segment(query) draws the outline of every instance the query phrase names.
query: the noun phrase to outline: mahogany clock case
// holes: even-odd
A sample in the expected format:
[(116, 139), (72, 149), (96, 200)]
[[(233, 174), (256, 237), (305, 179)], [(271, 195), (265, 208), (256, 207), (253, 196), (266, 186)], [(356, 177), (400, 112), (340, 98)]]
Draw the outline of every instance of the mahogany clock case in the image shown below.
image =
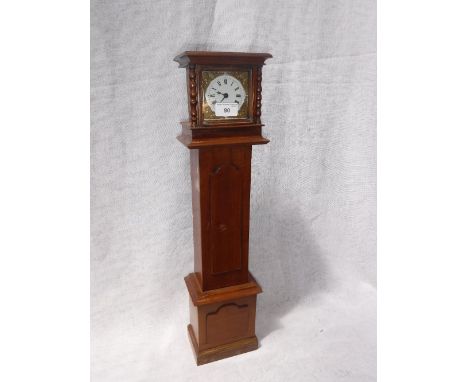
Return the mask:
[[(252, 146), (270, 142), (261, 133), (261, 68), (270, 54), (262, 53), (185, 52), (175, 58), (182, 68), (186, 68), (189, 120), (182, 122), (182, 131), (178, 138), (190, 150), (194, 249), (194, 271), (184, 278), (189, 294), (190, 323), (188, 327), (189, 337), (198, 365), (257, 349), (258, 341), (255, 332), (256, 300), (262, 289), (248, 270), (251, 167)], [(204, 90), (203, 73), (210, 70), (216, 72), (249, 72), (247, 92), (248, 109), (247, 118), (233, 118), (205, 120), (203, 116)]]

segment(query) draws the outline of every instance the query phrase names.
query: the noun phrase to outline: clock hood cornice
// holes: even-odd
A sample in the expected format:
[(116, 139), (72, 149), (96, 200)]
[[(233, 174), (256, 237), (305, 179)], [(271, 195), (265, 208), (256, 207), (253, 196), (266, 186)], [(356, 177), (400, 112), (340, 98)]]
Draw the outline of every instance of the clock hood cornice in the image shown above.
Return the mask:
[(225, 64), (234, 65), (264, 65), (267, 58), (272, 58), (272, 55), (268, 53), (255, 53), (233, 52), (196, 51), (186, 51), (174, 57), (174, 61), (179, 62), (179, 67), (184, 68), (191, 64), (198, 65), (196, 64), (207, 65), (221, 65)]

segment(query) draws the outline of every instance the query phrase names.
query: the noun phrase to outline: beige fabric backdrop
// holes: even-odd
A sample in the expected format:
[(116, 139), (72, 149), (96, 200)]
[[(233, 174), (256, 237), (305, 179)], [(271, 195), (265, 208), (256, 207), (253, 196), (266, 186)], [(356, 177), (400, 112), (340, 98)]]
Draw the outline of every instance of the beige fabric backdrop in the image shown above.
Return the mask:
[[(371, 0), (253, 1), (216, 1), (92, 0), (91, 5), (91, 111), (92, 115), (91, 228), (92, 380), (96, 382), (169, 381), (342, 381), (365, 382), (376, 380), (376, 230), (375, 226), (376, 184), (375, 120), (376, 80), (375, 2)], [(265, 290), (259, 297), (257, 330), (262, 347), (257, 351), (196, 368), (187, 337), (188, 297), (182, 278), (193, 269), (191, 198), (188, 150), (175, 139), (179, 129), (178, 121), (186, 118), (185, 74), (171, 59), (183, 50), (212, 50), (270, 52), (274, 56), (263, 70), (263, 117), (265, 135), (271, 139), (270, 145), (254, 147), (252, 172), (250, 268)]]

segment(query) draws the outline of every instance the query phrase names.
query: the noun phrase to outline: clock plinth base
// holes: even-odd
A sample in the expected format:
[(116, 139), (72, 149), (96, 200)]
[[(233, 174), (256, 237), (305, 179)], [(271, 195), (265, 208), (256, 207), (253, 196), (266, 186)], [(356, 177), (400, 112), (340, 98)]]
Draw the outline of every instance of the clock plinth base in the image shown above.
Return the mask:
[(247, 283), (205, 291), (201, 290), (199, 281), (195, 273), (191, 273), (185, 279), (190, 296), (189, 300), (190, 306), (190, 323), (188, 327), (189, 336), (198, 366), (199, 365), (258, 349), (258, 342), (255, 332), (256, 298), (257, 294), (261, 293), (261, 288), (249, 273), (249, 279)]
[(258, 341), (256, 336), (242, 339), (237, 341), (200, 351), (192, 327), (190, 323), (187, 327), (190, 341), (194, 355), (196, 360), (197, 366), (216, 361), (244, 353), (258, 349)]

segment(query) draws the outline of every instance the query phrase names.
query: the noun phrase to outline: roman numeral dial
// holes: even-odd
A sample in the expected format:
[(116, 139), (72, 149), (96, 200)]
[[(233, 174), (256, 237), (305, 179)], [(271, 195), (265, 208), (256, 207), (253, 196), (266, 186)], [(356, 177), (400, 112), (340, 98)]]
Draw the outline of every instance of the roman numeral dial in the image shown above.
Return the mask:
[[(214, 114), (215, 112), (215, 104), (237, 104), (239, 111), (246, 102), (247, 97), (246, 90), (241, 81), (247, 84), (248, 78), (248, 73), (236, 72), (236, 74), (232, 73), (232, 75), (227, 72), (226, 73), (218, 72), (219, 73), (216, 77), (212, 76), (209, 81), (205, 82), (204, 98), (206, 103)], [(239, 73), (245, 76), (243, 80), (242, 77), (236, 78)]]

